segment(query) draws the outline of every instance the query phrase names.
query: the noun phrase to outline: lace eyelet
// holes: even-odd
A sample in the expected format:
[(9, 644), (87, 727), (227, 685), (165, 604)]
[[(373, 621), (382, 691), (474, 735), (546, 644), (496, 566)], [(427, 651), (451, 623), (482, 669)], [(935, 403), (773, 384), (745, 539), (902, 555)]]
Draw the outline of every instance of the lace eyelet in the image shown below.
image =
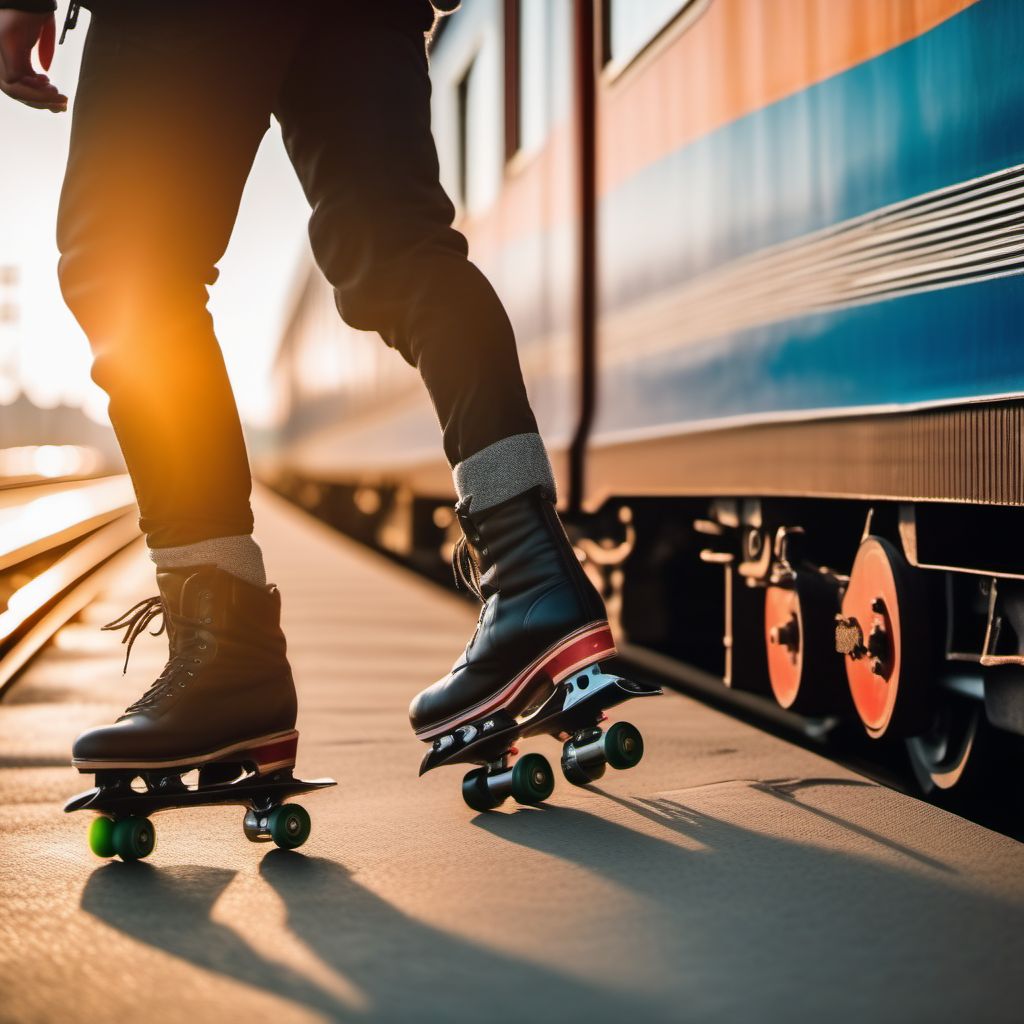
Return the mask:
[(201, 621), (205, 624), (211, 624), (212, 622), (212, 618), (210, 617), (206, 617)]
[(204, 643), (199, 645), (199, 649), (202, 650), (206, 650), (208, 646), (208, 645)]
[(195, 659), (192, 659), (194, 664), (201, 664), (201, 659), (197, 658), (193, 658)]

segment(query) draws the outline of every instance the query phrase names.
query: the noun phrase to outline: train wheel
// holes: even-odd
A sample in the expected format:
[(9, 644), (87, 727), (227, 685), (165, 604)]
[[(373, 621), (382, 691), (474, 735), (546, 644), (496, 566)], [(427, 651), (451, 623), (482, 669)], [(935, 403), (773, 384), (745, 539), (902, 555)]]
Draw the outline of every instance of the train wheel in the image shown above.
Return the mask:
[(927, 731), (906, 740), (907, 751), (915, 777), (922, 791), (927, 795), (939, 790), (946, 791), (962, 785), (977, 766), (983, 741), (984, 711), (982, 702), (955, 694), (947, 694), (935, 703)]
[(908, 565), (900, 552), (886, 540), (869, 535), (860, 544), (835, 629), (836, 650), (845, 656), (845, 667), (850, 693), (859, 718), (870, 737), (879, 738), (887, 733), (905, 736), (922, 733), (927, 723), (925, 700), (929, 651), (927, 631), (926, 596), (919, 572)]
[(799, 570), (784, 584), (767, 587), (765, 598), (765, 633), (769, 679), (774, 696), (779, 706), (807, 715), (824, 715), (840, 710), (845, 702), (845, 686), (841, 660), (837, 655), (834, 644), (835, 616), (839, 608), (838, 585), (833, 578), (821, 573)]

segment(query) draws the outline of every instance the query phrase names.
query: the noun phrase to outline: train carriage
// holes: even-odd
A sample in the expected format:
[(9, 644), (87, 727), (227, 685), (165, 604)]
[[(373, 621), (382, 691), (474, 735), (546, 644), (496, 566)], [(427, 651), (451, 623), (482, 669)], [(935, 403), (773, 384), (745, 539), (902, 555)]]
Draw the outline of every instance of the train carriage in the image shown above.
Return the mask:
[[(966, 785), (987, 743), (1024, 734), (1024, 551), (1017, 535), (1024, 495), (1024, 353), (1021, 349), (1024, 194), (1024, 7), (1011, 0), (474, 0), (442, 23), (432, 43), (433, 119), (445, 186), (456, 201), (471, 251), (510, 308), (528, 385), (587, 568), (600, 580), (628, 654), (771, 702), (818, 724), (853, 722), (882, 746), (905, 745), (917, 781), (931, 792)], [(451, 486), (432, 413), (414, 371), (374, 338), (339, 322), (328, 287), (307, 269), (276, 362), (285, 419), (271, 472), (279, 485), (339, 524), (429, 569), (440, 565), (451, 526)]]

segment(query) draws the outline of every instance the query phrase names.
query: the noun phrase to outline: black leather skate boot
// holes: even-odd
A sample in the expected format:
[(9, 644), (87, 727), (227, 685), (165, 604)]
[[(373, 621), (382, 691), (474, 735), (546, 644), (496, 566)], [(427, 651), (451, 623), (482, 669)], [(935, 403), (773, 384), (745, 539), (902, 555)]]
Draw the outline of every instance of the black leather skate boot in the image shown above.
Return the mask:
[(113, 724), (86, 731), (73, 744), (73, 765), (81, 770), (191, 766), (225, 760), (254, 764), (261, 773), (293, 765), (297, 743), (295, 691), (280, 623), (280, 596), (276, 588), (254, 586), (222, 570), (209, 566), (158, 571), (159, 596), (143, 601), (106, 628), (124, 628), (128, 649), (154, 618), (162, 614), (169, 641), (170, 657), (154, 684)]
[(420, 693), (410, 705), (410, 720), (418, 738), (427, 741), (502, 708), (515, 716), (536, 705), (564, 678), (615, 652), (603, 602), (581, 568), (552, 504), (538, 487), (476, 515), (468, 507), (456, 506), (463, 532), (453, 560), (457, 578), (484, 602), (474, 635), (448, 675)]

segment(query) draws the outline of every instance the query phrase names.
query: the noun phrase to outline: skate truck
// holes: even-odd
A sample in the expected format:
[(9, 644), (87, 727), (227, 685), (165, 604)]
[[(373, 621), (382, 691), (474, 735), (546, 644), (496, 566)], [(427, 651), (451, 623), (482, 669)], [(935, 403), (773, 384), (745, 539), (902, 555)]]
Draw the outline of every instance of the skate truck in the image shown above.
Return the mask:
[(572, 673), (544, 692), (548, 695), (516, 716), (502, 709), (434, 739), (420, 766), (420, 775), (442, 766), (463, 763), (479, 765), (465, 775), (462, 785), (463, 800), (475, 811), (489, 811), (501, 805), (509, 796), (522, 805), (537, 805), (553, 793), (555, 776), (548, 759), (535, 751), (518, 757), (517, 743), (524, 738), (547, 734), (562, 742), (561, 768), (566, 781), (581, 787), (602, 778), (607, 766), (621, 770), (635, 767), (643, 757), (644, 745), (640, 731), (629, 722), (617, 722), (603, 729), (606, 710), (636, 697), (660, 695), (662, 689), (605, 671), (598, 663)]
[(305, 843), (311, 831), (310, 814), (300, 804), (285, 802), (294, 796), (323, 789), (337, 784), (329, 778), (307, 781), (296, 778), (293, 773), (299, 733), (293, 732), (222, 750), (206, 759), (142, 768), (79, 769), (84, 771), (95, 770), (95, 786), (73, 797), (64, 808), (66, 812), (85, 810), (97, 812), (88, 832), (89, 847), (97, 856), (132, 861), (146, 857), (154, 850), (156, 833), (149, 816), (162, 811), (213, 805), (238, 805), (246, 808), (241, 827), (246, 838), (255, 843), (272, 842), (281, 849), (294, 849)]

